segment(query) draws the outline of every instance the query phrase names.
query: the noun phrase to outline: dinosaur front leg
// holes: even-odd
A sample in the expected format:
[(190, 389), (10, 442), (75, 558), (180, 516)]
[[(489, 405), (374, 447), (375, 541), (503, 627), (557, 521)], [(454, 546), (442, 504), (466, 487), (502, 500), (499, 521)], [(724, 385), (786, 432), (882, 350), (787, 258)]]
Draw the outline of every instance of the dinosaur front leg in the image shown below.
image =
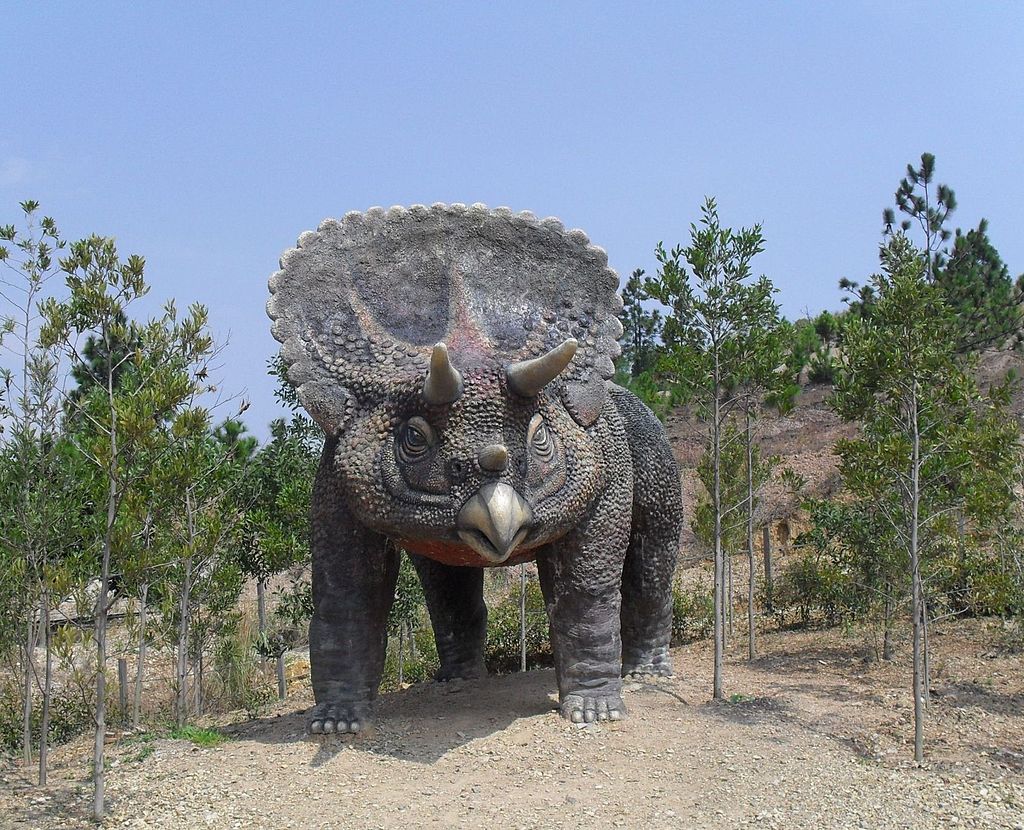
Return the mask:
[(628, 505), (628, 493), (616, 492), (621, 486), (599, 499), (590, 516), (575, 532), (544, 549), (538, 557), (538, 569), (549, 617), (562, 716), (576, 723), (621, 719), (627, 712), (621, 696), (620, 582), (629, 529), (628, 520), (622, 521), (622, 504)]
[(311, 733), (359, 732), (370, 723), (372, 701), (376, 697), (384, 666), (387, 639), (386, 622), (394, 594), (399, 562), (397, 550), (385, 538), (357, 523), (346, 508), (333, 468), (333, 442), (328, 440), (314, 488), (311, 520), (313, 616), (310, 626), (310, 662), (315, 705), (307, 717)]

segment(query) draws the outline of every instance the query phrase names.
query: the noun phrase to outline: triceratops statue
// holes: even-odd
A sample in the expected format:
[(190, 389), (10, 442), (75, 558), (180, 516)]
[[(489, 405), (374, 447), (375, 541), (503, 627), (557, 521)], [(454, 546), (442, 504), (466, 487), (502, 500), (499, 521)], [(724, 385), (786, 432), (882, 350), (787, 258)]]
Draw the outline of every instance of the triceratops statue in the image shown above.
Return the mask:
[(350, 213), (301, 235), (270, 280), (269, 316), (300, 400), (327, 435), (312, 498), (312, 579), (314, 612), (310, 628), (310, 656), (315, 705), (308, 715), (311, 733), (358, 732), (368, 724), (385, 663), (386, 623), (395, 588), (401, 547), (408, 552), (421, 579), (436, 640), (441, 680), (482, 676), (486, 621), (482, 568), (536, 560), (550, 624), (562, 715), (576, 723), (623, 718), (622, 677), (632, 673), (670, 674), (671, 584), (682, 518), (679, 473), (662, 426), (640, 400), (611, 382), (620, 335), (618, 281), (605, 256), (580, 230), (566, 231), (559, 221), (479, 205), (434, 205)]

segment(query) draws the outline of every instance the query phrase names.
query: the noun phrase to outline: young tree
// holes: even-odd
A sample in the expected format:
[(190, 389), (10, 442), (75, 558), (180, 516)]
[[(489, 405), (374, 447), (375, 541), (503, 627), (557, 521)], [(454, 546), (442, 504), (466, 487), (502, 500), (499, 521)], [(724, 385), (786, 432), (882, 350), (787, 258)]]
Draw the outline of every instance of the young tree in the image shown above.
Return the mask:
[[(161, 316), (141, 325), (126, 321), (129, 307), (148, 292), (143, 276), (144, 260), (135, 255), (122, 262), (112, 239), (94, 236), (71, 245), (70, 255), (61, 261), (70, 295), (65, 301), (49, 299), (40, 306), (45, 322), (41, 335), (43, 347), (59, 347), (73, 366), (86, 366), (86, 359), (76, 346), (80, 337), (92, 334), (102, 342), (105, 355), (115, 355), (115, 343), (136, 343), (117, 361), (107, 359), (103, 381), (76, 401), (70, 401), (69, 417), (82, 425), (74, 441), (104, 483), (103, 527), (98, 543), (99, 588), (96, 596), (93, 634), (96, 647), (95, 734), (93, 758), (94, 816), (101, 820), (105, 809), (104, 741), (106, 730), (106, 663), (112, 574), (122, 570), (129, 550), (122, 529), (125, 499), (145, 476), (145, 466), (162, 441), (162, 423), (204, 389), (212, 340), (206, 332), (206, 310), (194, 305), (180, 321), (171, 302)], [(126, 376), (115, 386), (115, 372), (124, 365)]]
[[(54, 596), (59, 598), (74, 564), (82, 488), (80, 481), (67, 474), (76, 467), (61, 433), (60, 364), (56, 351), (40, 342), (40, 317), (37, 306), (60, 270), (53, 258), (65, 245), (52, 218), (37, 220), (38, 202), (22, 201), (25, 229), (19, 232), (14, 225), (0, 226), (0, 259), (6, 276), (0, 277), (0, 299), (4, 301), (1, 331), (7, 335), (4, 347), (9, 365), (0, 369), (5, 394), (0, 399), (0, 432), (4, 433), (0, 454), (0, 477), (4, 484), (0, 517), (0, 561), (5, 562), (5, 579), (17, 587), (0, 614), (13, 617), (9, 625), (18, 625), (23, 633), (21, 644), (22, 736), (24, 761), (31, 762), (33, 697), (36, 686), (41, 693), (41, 727), (39, 741), (39, 784), (46, 784), (52, 673), (52, 654), (49, 617)], [(34, 652), (40, 641), (45, 655), (42, 683), (38, 681)]]
[(657, 350), (662, 327), (661, 312), (657, 309), (649, 309), (643, 305), (649, 298), (643, 282), (644, 272), (641, 268), (633, 271), (622, 290), (623, 310), (621, 317), (623, 325), (623, 335), (620, 341), (622, 345), (622, 359), (626, 365), (630, 377), (636, 378), (653, 369), (657, 360)]
[(248, 463), (239, 456), (239, 442), (224, 442), (209, 427), (209, 412), (194, 405), (180, 413), (172, 424), (173, 445), (168, 454), (172, 499), (178, 502), (178, 520), (170, 523), (169, 528), (178, 553), (168, 573), (168, 590), (164, 600), (175, 604), (167, 615), (177, 620), (176, 720), (182, 726), (189, 718), (189, 674), (193, 676), (193, 709), (202, 713), (204, 652), (209, 638), (221, 628), (227, 613), (236, 605), (243, 581), (235, 546), (251, 501), (247, 496)]
[(705, 447), (710, 457), (711, 481), (712, 540), (715, 565), (715, 646), (713, 698), (723, 698), (722, 665), (724, 646), (725, 581), (724, 576), (723, 521), (729, 508), (723, 500), (722, 461), (727, 421), (743, 400), (742, 382), (758, 338), (753, 336), (766, 320), (779, 314), (773, 296), (775, 289), (765, 276), (752, 281), (751, 259), (764, 249), (760, 225), (736, 232), (721, 226), (715, 201), (709, 197), (703, 205), (701, 222), (690, 226), (691, 245), (667, 251), (660, 243), (656, 251), (661, 266), (656, 277), (646, 280), (646, 288), (666, 309), (663, 337), (665, 353), (661, 363), (681, 383), (706, 426)]
[(1014, 501), (1012, 483), (1018, 462), (1018, 430), (1001, 404), (979, 395), (969, 361), (956, 353), (956, 322), (940, 291), (928, 277), (927, 252), (918, 252), (903, 234), (894, 234), (882, 249), (882, 273), (871, 278), (876, 300), (870, 318), (849, 317), (844, 321), (842, 354), (833, 405), (842, 418), (861, 423), (862, 437), (837, 444), (844, 484), (857, 497), (870, 501), (898, 538), (910, 584), (913, 633), (913, 683), (916, 761), (922, 762), (926, 676), (924, 645), (928, 611), (922, 564), (952, 531), (948, 522), (953, 511), (964, 510), (980, 529), (990, 525)]

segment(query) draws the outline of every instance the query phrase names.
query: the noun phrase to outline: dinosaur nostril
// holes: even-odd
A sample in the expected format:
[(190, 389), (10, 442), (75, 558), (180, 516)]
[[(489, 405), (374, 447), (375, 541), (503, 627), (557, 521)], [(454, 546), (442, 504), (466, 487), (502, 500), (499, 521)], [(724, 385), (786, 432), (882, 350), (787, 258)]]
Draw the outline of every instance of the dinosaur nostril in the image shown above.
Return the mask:
[(483, 448), (478, 455), (478, 462), (482, 470), (489, 472), (502, 472), (507, 468), (509, 455), (506, 446), (499, 444), (494, 444)]

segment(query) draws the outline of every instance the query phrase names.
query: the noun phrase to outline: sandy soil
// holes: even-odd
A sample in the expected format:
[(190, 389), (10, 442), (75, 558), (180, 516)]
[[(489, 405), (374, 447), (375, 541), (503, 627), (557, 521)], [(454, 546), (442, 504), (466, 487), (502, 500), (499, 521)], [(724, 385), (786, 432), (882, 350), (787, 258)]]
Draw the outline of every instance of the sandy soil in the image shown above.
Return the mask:
[[(657, 684), (630, 684), (626, 695), (631, 717), (623, 723), (573, 727), (554, 714), (554, 674), (545, 670), (455, 685), (420, 685), (381, 698), (379, 727), (357, 739), (306, 737), (302, 712), (312, 702), (305, 688), (260, 720), (220, 724), (229, 740), (206, 750), (183, 740), (123, 738), (111, 742), (110, 828), (371, 828), (466, 827), (499, 828), (652, 827), (713, 828), (1024, 828), (1024, 657), (995, 651), (990, 623), (969, 622), (936, 631), (936, 675), (928, 733), (929, 761), (922, 769), (910, 763), (910, 713), (905, 664), (864, 663), (862, 639), (835, 632), (780, 632), (762, 638), (763, 657), (749, 665), (738, 652), (726, 663), (728, 702), (709, 702), (710, 656), (706, 642), (675, 650), (677, 679)], [(30, 787), (16, 766), (0, 770), (0, 826), (16, 828), (89, 828), (86, 740), (56, 751), (53, 785), (44, 792)]]

